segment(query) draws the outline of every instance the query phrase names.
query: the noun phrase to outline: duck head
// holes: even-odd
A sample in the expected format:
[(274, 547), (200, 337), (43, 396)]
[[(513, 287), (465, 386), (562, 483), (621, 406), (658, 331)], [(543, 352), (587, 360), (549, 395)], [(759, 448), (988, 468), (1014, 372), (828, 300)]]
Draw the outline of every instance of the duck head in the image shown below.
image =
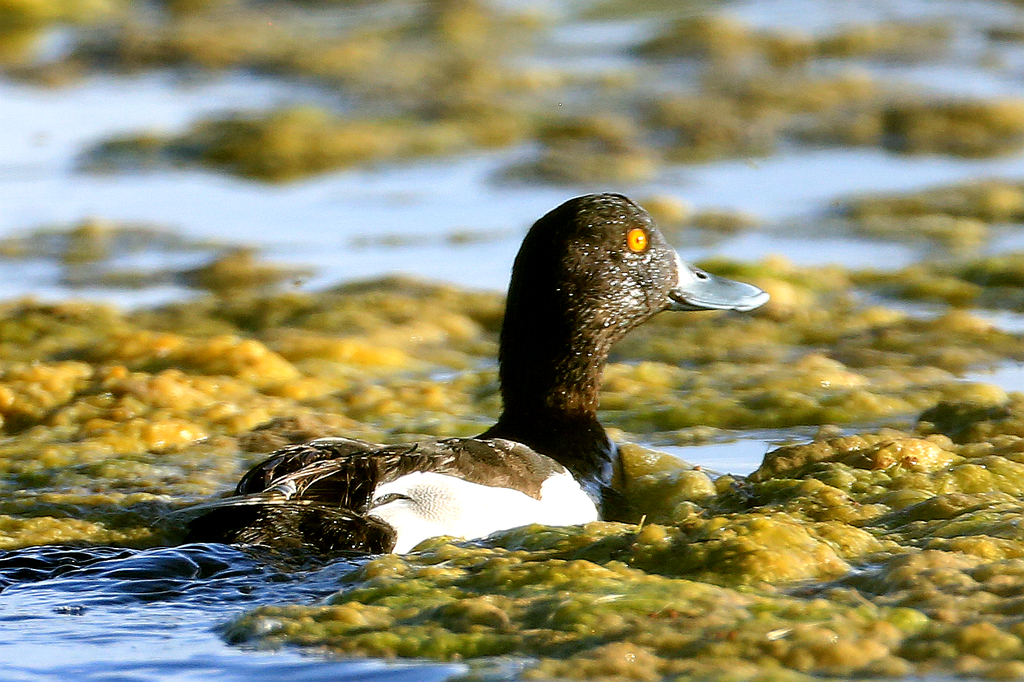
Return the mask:
[(583, 397), (574, 388), (590, 383), (586, 380), (598, 378), (612, 343), (660, 311), (733, 310), (748, 311), (763, 305), (770, 297), (753, 285), (717, 277), (681, 260), (656, 227), (650, 215), (631, 200), (619, 194), (594, 194), (573, 198), (537, 220), (525, 238), (513, 267), (501, 340), (502, 383), (515, 386), (523, 376), (544, 374), (562, 385), (539, 389), (546, 392), (533, 398), (549, 402)]
[(667, 242), (648, 213), (630, 199), (618, 194), (592, 194), (571, 199), (539, 219), (527, 233), (514, 264), (501, 334), (499, 360), (504, 411), (498, 423), (483, 435), (520, 441), (558, 460), (579, 478), (606, 487), (613, 474), (615, 453), (596, 417), (601, 376), (612, 345), (631, 330), (661, 311), (729, 310), (748, 311), (763, 305), (769, 296), (755, 286), (717, 277), (682, 261)]
[(768, 301), (768, 294), (751, 285), (720, 278), (682, 261), (644, 210), (622, 195), (602, 194), (570, 199), (531, 226), (515, 259), (502, 328), (499, 366), (505, 409), (497, 424), (481, 435), (519, 441), (565, 465), (600, 505), (604, 518), (618, 518), (615, 487), (617, 453), (597, 419), (598, 390), (611, 345), (653, 315), (666, 310), (752, 310)]
[[(545, 307), (554, 312), (559, 308), (579, 332), (613, 342), (659, 311), (733, 310), (748, 311), (765, 304), (769, 295), (752, 285), (717, 277), (681, 260), (657, 228), (649, 214), (625, 196), (614, 194), (596, 194), (573, 198), (538, 220), (529, 232), (516, 259), (509, 292), (509, 315), (531, 317)], [(519, 309), (525, 298), (527, 309)]]

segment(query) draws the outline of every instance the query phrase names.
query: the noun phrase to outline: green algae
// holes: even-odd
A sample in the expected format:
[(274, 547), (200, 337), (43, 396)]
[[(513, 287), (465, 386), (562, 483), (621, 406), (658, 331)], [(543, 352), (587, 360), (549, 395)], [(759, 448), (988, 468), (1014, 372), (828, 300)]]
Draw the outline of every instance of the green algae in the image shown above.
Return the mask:
[(653, 178), (659, 166), (658, 156), (642, 138), (642, 131), (634, 122), (621, 116), (606, 115), (572, 117), (539, 125), (535, 135), (541, 147), (536, 159), (507, 171), (510, 176), (540, 179), (553, 183), (572, 184), (597, 181), (621, 184), (636, 183)]
[[(200, 165), (243, 177), (280, 182), (343, 169), (516, 145), (529, 155), (503, 169), (502, 178), (564, 184), (601, 182), (634, 183), (657, 177), (668, 164), (766, 156), (785, 145), (875, 146), (901, 153), (985, 157), (1015, 152), (1024, 144), (1024, 109), (1019, 101), (990, 99), (954, 99), (871, 78), (859, 68), (831, 68), (854, 60), (915, 61), (941, 58), (952, 38), (948, 24), (887, 22), (847, 27), (819, 38), (788, 31), (758, 31), (726, 17), (704, 14), (678, 21), (661, 36), (635, 47), (636, 54), (659, 57), (593, 71), (540, 65), (546, 63), (556, 19), (534, 10), (512, 11), (474, 0), (447, 0), (420, 5), (398, 2), (374, 12), (360, 4), (317, 8), (317, 22), (303, 3), (177, 2), (156, 13), (127, 8), (128, 15), (99, 32), (83, 33), (69, 53), (53, 61), (9, 69), (10, 75), (55, 85), (94, 71), (178, 68), (186, 72), (244, 70), (302, 82), (325, 94), (315, 104), (197, 119), (185, 132), (144, 131), (119, 135), (95, 144), (83, 164), (94, 171), (127, 170), (172, 164)], [(672, 62), (697, 57), (700, 69), (686, 86), (678, 85)], [(326, 107), (323, 102), (344, 101), (344, 107)], [(807, 68), (820, 61), (828, 69)]]
[[(841, 268), (803, 268), (772, 258), (758, 263), (707, 262), (711, 271), (754, 281), (773, 292), (773, 302), (756, 315), (660, 315), (616, 347), (601, 395), (602, 419), (626, 440), (715, 426), (739, 429), (818, 424), (898, 423), (899, 429), (862, 429), (860, 435), (819, 438), (773, 450), (751, 477), (715, 476), (636, 445), (622, 448), (627, 521), (564, 528), (524, 527), (471, 543), (434, 538), (409, 555), (377, 557), (345, 577), (327, 604), (263, 606), (224, 625), (227, 640), (258, 647), (297, 646), (351, 656), (475, 659), (525, 656), (524, 678), (613, 677), (625, 679), (792, 679), (948, 673), (993, 677), (1013, 675), (1020, 663), (1019, 591), (1024, 557), (1024, 397), (957, 378), (965, 371), (1019, 357), (1020, 339), (963, 310), (925, 319), (857, 297), (858, 274)], [(275, 447), (339, 433), (379, 441), (479, 433), (501, 409), (493, 357), (501, 320), (502, 296), (394, 278), (346, 285), (329, 291), (268, 294), (246, 288), (153, 309), (126, 312), (96, 304), (11, 302), (0, 308), (0, 548), (52, 543), (151, 546), (179, 541), (175, 510), (231, 488), (243, 470)]]
[[(665, 163), (691, 163), (770, 155), (784, 140), (808, 145), (879, 146), (898, 153), (986, 157), (1012, 153), (1024, 146), (1024, 104), (1009, 100), (958, 100), (900, 93), (856, 72), (822, 77), (799, 73), (709, 74), (698, 92), (627, 96), (642, 103), (622, 107), (627, 113), (572, 111), (555, 119), (550, 115), (552, 94), (561, 79), (533, 87), (501, 72), (486, 76), (467, 75), (469, 89), (479, 79), (502, 91), (455, 96), (429, 106), (398, 107), (399, 114), (382, 117), (374, 107), (341, 115), (316, 106), (299, 106), (264, 112), (214, 117), (194, 122), (185, 133), (166, 135), (148, 132), (111, 138), (93, 147), (83, 158), (84, 168), (98, 172), (174, 165), (201, 165), (250, 179), (280, 182), (347, 168), (510, 146), (530, 141), (536, 145), (532, 159), (505, 168), (504, 177), (567, 184), (594, 182), (636, 183), (654, 177)], [(470, 75), (484, 67), (466, 67)]]
[[(482, 390), (496, 404), (496, 392), (471, 374), (444, 385), (425, 379), (428, 372), (464, 367), (466, 352), (494, 354), (494, 343), (483, 338), (484, 323), (493, 328), (497, 297), (398, 283), (377, 285), (371, 292), (281, 296), (259, 304), (252, 294), (129, 314), (104, 306), (75, 303), (49, 305), (26, 302), (7, 304), (0, 315), (0, 394), (4, 441), (0, 458), (7, 522), (0, 542), (6, 547), (57, 541), (147, 544), (162, 542), (155, 520), (170, 509), (228, 488), (240, 473), (291, 431), (281, 422), (293, 421), (291, 432), (316, 436), (343, 432), (378, 440), (393, 440), (387, 431), (401, 424), (409, 431), (409, 407), (415, 403), (422, 433), (465, 435), (480, 429), (479, 416), (448, 404), (447, 395)], [(324, 296), (349, 303), (324, 306)], [(388, 387), (374, 388), (381, 376), (389, 379)], [(355, 415), (377, 421), (375, 426), (355, 420)], [(333, 334), (316, 331), (326, 324)]]
[(432, 85), (443, 85), (445, 77), (453, 74), (452, 68), (486, 64), (497, 53), (528, 45), (535, 33), (547, 24), (542, 14), (505, 11), (475, 0), (444, 0), (426, 5), (401, 2), (379, 9), (357, 3), (337, 3), (339, 8), (322, 7), (312, 12), (308, 4), (288, 1), (263, 3), (181, 0), (167, 14), (137, 11), (103, 35), (85, 35), (68, 59), (96, 68), (113, 67), (134, 71), (150, 68), (189, 67), (211, 70), (248, 68), (293, 76), (317, 78), (328, 84), (354, 85), (372, 92), (390, 85), (400, 94), (426, 94)]
[(859, 285), (890, 297), (931, 302), (941, 302), (957, 307), (977, 307), (1001, 310), (1024, 311), (1024, 255), (1016, 251), (988, 257), (964, 257), (922, 262), (891, 272), (868, 271), (857, 273), (854, 278)]
[(117, 12), (119, 3), (112, 0), (3, 0), (0, 4), (0, 23), (5, 29), (17, 27), (35, 26), (58, 22), (70, 22), (89, 23), (110, 17)]
[(104, 261), (119, 256), (146, 251), (181, 252), (202, 251), (224, 246), (216, 242), (186, 238), (177, 230), (149, 224), (117, 223), (97, 218), (86, 218), (72, 225), (43, 226), (23, 233), (0, 238), (0, 258), (13, 260), (24, 259), (51, 259), (66, 265), (71, 265)]
[[(412, 555), (380, 557), (347, 576), (339, 592), (324, 605), (259, 607), (225, 626), (228, 640), (262, 646), (301, 645), (348, 655), (458, 659), (517, 654), (534, 658), (523, 675), (529, 679), (589, 677), (652, 680), (684, 676), (700, 679), (810, 679), (806, 675), (848, 677), (954, 673), (1000, 678), (1017, 671), (1022, 650), (1018, 599), (1022, 582), (1021, 486), (1020, 437), (1007, 438), (998, 454), (937, 435), (926, 437), (889, 431), (791, 446), (769, 453), (762, 468), (748, 479), (706, 490), (696, 499), (687, 491), (675, 496), (674, 518), (639, 525), (597, 523), (575, 528), (523, 528), (496, 534), (484, 542), (464, 546), (441, 538), (425, 542)], [(679, 478), (663, 461), (630, 453), (626, 457), (653, 469), (649, 477)]]
[(758, 218), (746, 212), (711, 208), (696, 209), (680, 198), (672, 195), (655, 194), (639, 198), (639, 202), (653, 217), (661, 230), (674, 242), (681, 242), (694, 235), (686, 233), (691, 230), (697, 235), (693, 238), (699, 239), (708, 235), (716, 235), (730, 234), (755, 229), (761, 225)]
[[(479, 433), (500, 414), (500, 397), (494, 364), (503, 303), (499, 295), (396, 279), (351, 284), (321, 293), (263, 294), (258, 260), (244, 279), (234, 274), (214, 289), (221, 294), (157, 309), (126, 312), (95, 304), (14, 302), (0, 307), (0, 435), (0, 467), (11, 523), (34, 523), (0, 536), (6, 546), (30, 545), (46, 519), (68, 540), (137, 544), (165, 542), (154, 515), (225, 489), (263, 453), (291, 442), (340, 433), (382, 442)], [(922, 320), (900, 310), (860, 303), (852, 297), (854, 274), (841, 269), (800, 268), (778, 259), (750, 264), (708, 262), (711, 271), (756, 282), (773, 293), (773, 302), (757, 315), (660, 315), (616, 347), (601, 393), (601, 418), (620, 439), (683, 442), (710, 429), (742, 429), (883, 422), (908, 427), (919, 413), (940, 427), (961, 413), (940, 417), (943, 406), (970, 402), (975, 420), (963, 429), (1014, 434), (1013, 398), (997, 387), (962, 381), (960, 374), (1021, 357), (1020, 336), (1001, 331), (964, 310)], [(721, 491), (704, 473), (681, 471), (662, 479), (641, 467), (630, 476), (636, 497), (652, 500), (639, 515), (677, 522)], [(115, 492), (128, 500), (139, 494), (137, 514), (108, 497)]]
[(43, 41), (45, 29), (32, 25), (10, 27), (6, 26), (0, 27), (0, 67), (14, 69), (30, 62), (34, 59), (39, 48)]
[[(364, 568), (366, 581), (328, 606), (302, 611), (310, 632), (322, 629), (327, 640), (357, 650), (372, 649), (377, 656), (404, 654), (457, 659), (470, 652), (491, 655), (515, 651), (541, 657), (540, 662), (526, 677), (577, 676), (658, 679), (674, 674), (710, 672), (736, 662), (738, 652), (757, 648), (757, 643), (802, 617), (811, 622), (778, 648), (797, 648), (815, 638), (817, 627), (848, 635), (870, 628), (871, 612), (856, 614), (829, 606), (824, 600), (808, 605), (792, 599), (745, 594), (690, 580), (672, 580), (634, 570), (614, 561), (601, 565), (583, 559), (539, 558), (502, 547), (471, 553), (447, 546), (411, 559), (379, 560)], [(287, 639), (298, 612), (289, 607), (269, 607), (230, 625), (227, 636), (246, 642), (253, 627), (270, 629), (277, 640)], [(428, 587), (415, 597), (387, 595), (389, 581), (399, 578)], [(404, 601), (406, 617), (397, 622), (386, 616), (401, 611)], [(381, 570), (387, 560), (389, 576), (368, 577)], [(427, 612), (418, 607), (420, 600), (434, 602)], [(885, 632), (895, 639), (901, 632), (894, 626)], [(388, 631), (377, 630), (384, 618), (390, 621)]]
[(183, 164), (203, 164), (247, 178), (281, 182), (367, 163), (448, 154), (493, 144), (501, 146), (517, 141), (519, 137), (510, 127), (507, 135), (497, 138), (489, 119), (475, 123), (448, 121), (428, 123), (397, 119), (353, 120), (336, 116), (325, 110), (309, 107), (296, 107), (254, 116), (241, 115), (196, 123), (191, 130), (180, 136), (163, 139), (149, 135), (111, 140), (88, 152), (85, 164), (92, 171), (128, 164), (137, 167)]
[(800, 67), (813, 60), (862, 58), (909, 62), (935, 59), (947, 51), (952, 37), (951, 26), (941, 21), (917, 22), (881, 22), (870, 24), (845, 26), (830, 34), (814, 37), (798, 31), (754, 29), (740, 21), (726, 15), (687, 16), (673, 22), (659, 34), (637, 47), (637, 54), (655, 58), (677, 57), (700, 58), (717, 62), (757, 61), (779, 68)]
[[(100, 287), (123, 289), (139, 289), (171, 284), (230, 295), (276, 289), (300, 283), (314, 273), (309, 267), (277, 265), (263, 262), (256, 249), (229, 245), (219, 242), (185, 238), (177, 230), (148, 224), (116, 223), (90, 217), (72, 225), (46, 226), (0, 239), (0, 259), (13, 261), (35, 259), (55, 261), (61, 269), (60, 283), (71, 288)], [(212, 254), (211, 260), (197, 267), (181, 269), (125, 269), (116, 265), (119, 258), (137, 253), (164, 253)]]
[(1019, 183), (997, 179), (988, 179), (944, 186), (913, 193), (898, 195), (866, 197), (848, 203), (848, 209), (854, 217), (878, 215), (910, 216), (915, 215), (938, 214), (974, 218), (988, 222), (1015, 222), (1024, 217), (1024, 190)]

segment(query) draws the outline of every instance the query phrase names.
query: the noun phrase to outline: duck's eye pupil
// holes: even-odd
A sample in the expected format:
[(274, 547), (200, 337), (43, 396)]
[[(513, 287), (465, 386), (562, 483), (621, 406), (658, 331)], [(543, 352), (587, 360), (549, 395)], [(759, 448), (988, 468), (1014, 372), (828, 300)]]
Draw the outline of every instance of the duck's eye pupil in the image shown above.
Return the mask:
[(637, 253), (644, 251), (648, 244), (648, 237), (645, 231), (640, 228), (632, 228), (627, 235), (627, 244), (630, 250)]

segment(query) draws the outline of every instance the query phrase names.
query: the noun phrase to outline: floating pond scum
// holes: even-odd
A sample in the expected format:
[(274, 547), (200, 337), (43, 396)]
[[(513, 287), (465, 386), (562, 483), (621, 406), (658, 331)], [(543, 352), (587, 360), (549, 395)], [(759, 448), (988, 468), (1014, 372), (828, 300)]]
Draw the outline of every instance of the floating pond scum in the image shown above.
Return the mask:
[[(1024, 298), (1024, 9), (1014, 0), (844, 1), (486, 3), (479, 0), (373, 3), (187, 0), (135, 3), (9, 0), (0, 4), (0, 615), (0, 680), (364, 680), (531, 679), (740, 680), (1024, 678), (1024, 396), (1020, 392)], [(518, 528), (475, 542), (434, 538), (406, 556), (313, 556), (215, 544), (182, 544), (178, 510), (227, 492), (246, 468), (285, 444), (338, 433), (381, 443), (481, 433), (500, 413), (495, 356), (509, 266), (528, 224), (568, 197), (595, 191), (623, 191), (650, 210), (682, 257), (770, 292), (771, 304), (747, 316), (707, 313), (657, 318), (616, 345), (601, 393), (601, 419), (623, 448), (631, 523)]]

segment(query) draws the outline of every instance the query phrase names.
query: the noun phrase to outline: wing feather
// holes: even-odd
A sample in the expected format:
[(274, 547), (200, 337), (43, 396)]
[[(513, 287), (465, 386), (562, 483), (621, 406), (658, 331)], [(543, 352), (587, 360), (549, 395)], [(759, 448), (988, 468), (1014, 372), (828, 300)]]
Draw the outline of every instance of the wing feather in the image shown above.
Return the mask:
[(542, 484), (551, 474), (566, 471), (559, 463), (521, 444), (498, 438), (452, 438), (409, 444), (382, 446), (351, 438), (326, 438), (283, 448), (253, 468), (239, 482), (234, 496), (190, 508), (183, 512), (189, 519), (188, 541), (259, 544), (282, 547), (309, 547), (321, 552), (345, 549), (372, 552), (388, 552), (394, 547), (395, 530), (369, 514), (377, 487), (411, 473), (428, 471), (450, 475), (484, 485), (514, 488), (539, 499)]

